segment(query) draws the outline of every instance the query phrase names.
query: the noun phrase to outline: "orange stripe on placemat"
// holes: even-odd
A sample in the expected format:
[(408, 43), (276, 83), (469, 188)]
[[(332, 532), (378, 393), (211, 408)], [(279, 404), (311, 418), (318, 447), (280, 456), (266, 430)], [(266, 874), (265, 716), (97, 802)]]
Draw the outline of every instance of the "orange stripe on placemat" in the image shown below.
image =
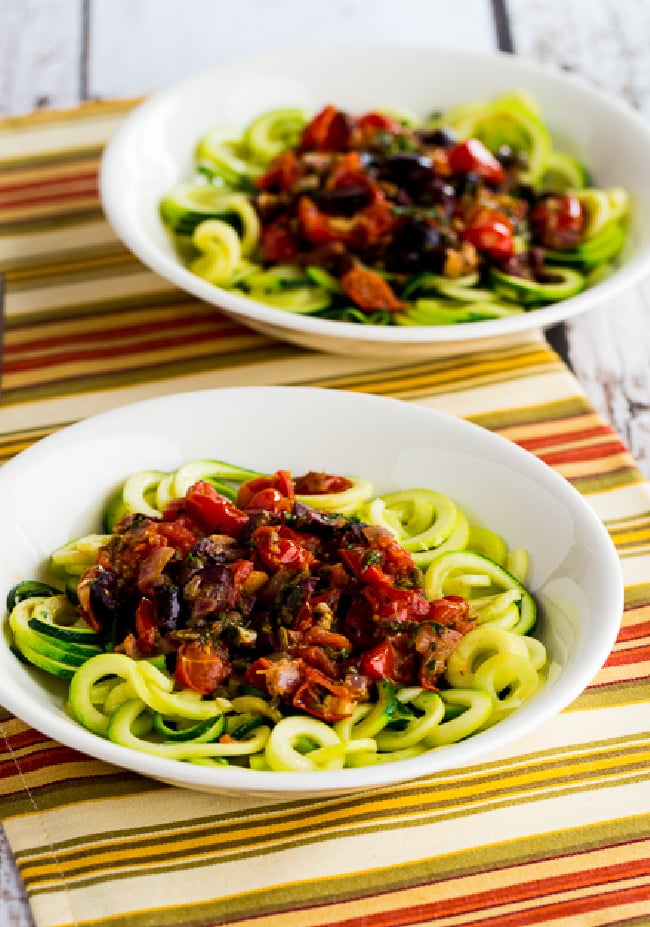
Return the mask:
[[(531, 927), (535, 925), (549, 926), (554, 922), (561, 922), (567, 926), (577, 923), (574, 918), (594, 912), (599, 916), (595, 923), (621, 923), (620, 917), (625, 916), (622, 907), (634, 906), (635, 910), (629, 912), (632, 917), (647, 915), (650, 895), (650, 887), (647, 883), (637, 886), (605, 891), (574, 899), (563, 899), (520, 911), (507, 913), (499, 913), (485, 917), (473, 917), (470, 927)], [(607, 921), (603, 920), (603, 915), (607, 915)]]
[[(629, 452), (624, 443), (614, 434), (610, 432), (604, 440), (596, 444), (583, 445), (564, 450), (546, 453), (536, 454), (550, 466), (555, 467), (565, 464), (598, 460), (606, 457)], [(549, 439), (549, 443), (558, 443)], [(564, 443), (564, 434), (561, 441)]]
[[(645, 881), (640, 885), (615, 889), (606, 889), (607, 884), (636, 879), (645, 880), (650, 874), (650, 863), (646, 858), (633, 862), (629, 861), (616, 865), (533, 880), (475, 893), (402, 908), (372, 912), (372, 927), (406, 927), (413, 924), (433, 923), (443, 925), (443, 919), (450, 918), (452, 922), (474, 926), (494, 924), (503, 927), (526, 927), (531, 924), (548, 924), (557, 919), (566, 918), (592, 910), (601, 910), (603, 898), (608, 898), (607, 908), (614, 908), (621, 903), (630, 904), (649, 898), (650, 885)], [(363, 927), (368, 923), (366, 914), (354, 917), (328, 921), (330, 927)], [(580, 897), (543, 901), (547, 897), (583, 889), (603, 889)], [(522, 903), (528, 906), (517, 911), (503, 911), (504, 907)], [(463, 915), (472, 915), (471, 922), (464, 919)], [(495, 881), (498, 875), (496, 870), (493, 874)], [(529, 904), (542, 901), (534, 907)], [(387, 906), (391, 903), (388, 895)]]
[[(85, 344), (98, 338), (104, 343), (109, 340), (121, 340), (151, 334), (153, 326), (158, 334), (170, 331), (176, 333), (180, 329), (217, 329), (224, 324), (225, 318), (216, 311), (208, 313), (198, 312), (198, 306), (193, 306), (194, 312), (166, 319), (156, 318), (154, 327), (150, 321), (141, 321), (100, 328), (102, 329), (89, 328), (75, 332), (66, 332), (61, 335), (44, 336), (23, 342), (11, 342), (6, 345), (4, 355), (7, 359), (28, 352), (51, 351), (62, 346), (69, 346), (75, 344)], [(230, 322), (230, 328), (234, 326), (235, 322)], [(238, 326), (243, 332), (245, 326)]]
[(15, 192), (11, 195), (4, 194), (0, 190), (0, 208), (4, 214), (6, 210), (18, 210), (24, 206), (31, 208), (37, 205), (62, 201), (77, 197), (80, 193), (86, 195), (97, 195), (98, 191), (96, 171), (89, 175), (81, 175), (64, 179), (59, 178), (55, 181), (41, 186), (52, 188), (50, 192), (44, 193), (42, 189), (29, 185), (19, 193)]
[(515, 440), (520, 446), (532, 452), (538, 452), (544, 448), (550, 447), (560, 442), (564, 444), (605, 436), (608, 438), (617, 437), (611, 428), (604, 423), (589, 427), (563, 431), (556, 429), (550, 433), (534, 437)]
[(628, 626), (621, 629), (618, 636), (618, 640), (620, 642), (633, 640), (650, 635), (650, 621), (646, 621), (638, 624)]
[(48, 742), (48, 738), (31, 727), (25, 726), (13, 734), (5, 734), (4, 738), (8, 751), (13, 752), (29, 747)]
[[(525, 851), (522, 861), (495, 865), (489, 845), (485, 866), (475, 852), (465, 856), (473, 861), (465, 864), (460, 853), (457, 866), (450, 867), (451, 858), (444, 859), (441, 875), (433, 858), (428, 869), (419, 866), (420, 877), (401, 884), (392, 881), (390, 872), (383, 884), (378, 871), (372, 885), (362, 883), (340, 894), (330, 891), (318, 905), (314, 894), (310, 908), (311, 916), (303, 922), (298, 904), (288, 907), (286, 897), (276, 905), (264, 907), (263, 893), (251, 894), (245, 917), (225, 916), (222, 923), (241, 923), (249, 927), (275, 924), (280, 916), (291, 927), (307, 922), (317, 927), (363, 927), (371, 923), (375, 927), (403, 927), (428, 924), (438, 927), (490, 925), (515, 927), (557, 921), (572, 926), (571, 917), (583, 907), (588, 911), (596, 900), (612, 899), (613, 903), (637, 904), (639, 899), (648, 898), (650, 866), (643, 839), (585, 850), (566, 849), (564, 853), (527, 861)], [(225, 905), (225, 914), (234, 914), (238, 910)], [(606, 863), (607, 856), (618, 858), (618, 862)], [(257, 913), (253, 914), (256, 894), (258, 898)]]
[(617, 641), (621, 642), (628, 641), (644, 637), (650, 634), (650, 606), (646, 604), (636, 603), (633, 605), (627, 605), (624, 610), (621, 627), (618, 634)]
[(46, 228), (50, 229), (53, 220), (68, 217), (90, 216), (100, 218), (102, 214), (95, 190), (84, 195), (78, 194), (74, 197), (66, 197), (62, 202), (54, 201), (48, 204), (41, 203), (38, 209), (29, 209), (25, 208), (9, 210), (3, 208), (0, 228), (10, 229), (14, 227), (22, 232), (32, 223), (47, 222)]
[[(92, 162), (92, 168), (74, 171), (75, 161), (58, 167), (56, 171), (32, 171), (27, 178), (23, 175), (22, 179), (14, 181), (0, 179), (0, 203), (5, 203), (12, 200), (17, 195), (23, 195), (33, 190), (38, 191), (56, 184), (60, 185), (91, 180), (96, 182), (98, 175), (98, 163), (96, 157)], [(84, 163), (89, 159), (83, 159)]]
[[(120, 344), (120, 359), (153, 351), (170, 346), (177, 348), (205, 341), (206, 337), (211, 341), (224, 341), (230, 338), (246, 334), (247, 330), (240, 326), (234, 324), (227, 326), (220, 326), (217, 330), (189, 333), (181, 336), (177, 330), (168, 336), (145, 339), (134, 344)], [(115, 343), (107, 343), (104, 338), (104, 347), (96, 345), (86, 350), (67, 350), (29, 358), (11, 360), (7, 359), (4, 364), (5, 375), (37, 370), (44, 366), (51, 366), (114, 356), (116, 347)]]
[[(43, 746), (47, 746), (47, 749), (41, 749), (30, 754), (21, 755), (19, 763), (22, 776), (26, 775), (35, 770), (40, 770), (47, 767), (73, 763), (84, 762), (88, 759), (85, 755), (67, 747), (48, 740)], [(12, 759), (0, 764), (0, 778), (15, 774), (16, 762)], [(12, 766), (11, 773), (7, 767)]]
[[(595, 693), (605, 695), (609, 703), (626, 704), (630, 694), (625, 689), (626, 684), (631, 685), (639, 684), (641, 687), (645, 679), (650, 678), (650, 663), (642, 663), (631, 662), (629, 663), (606, 664), (598, 673), (583, 694), (587, 697)], [(637, 700), (647, 701), (647, 693), (641, 691)], [(617, 687), (622, 687), (620, 691)]]
[(625, 666), (650, 661), (650, 645), (645, 645), (622, 650), (614, 650), (607, 659), (604, 665), (605, 667), (616, 666)]

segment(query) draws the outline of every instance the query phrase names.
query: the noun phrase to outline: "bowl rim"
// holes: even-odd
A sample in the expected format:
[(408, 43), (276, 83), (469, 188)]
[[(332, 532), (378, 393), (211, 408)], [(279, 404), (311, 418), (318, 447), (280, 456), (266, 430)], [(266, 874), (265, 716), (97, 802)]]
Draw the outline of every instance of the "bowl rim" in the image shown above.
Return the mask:
[(252, 327), (271, 327), (278, 333), (331, 337), (349, 342), (351, 348), (360, 343), (391, 344), (461, 344), (476, 340), (514, 335), (548, 327), (576, 316), (639, 282), (650, 270), (650, 236), (613, 275), (570, 299), (504, 318), (441, 326), (396, 326), (360, 325), (287, 312), (258, 302), (211, 284), (194, 274), (179, 261), (164, 252), (120, 206), (120, 191), (133, 137), (141, 121), (164, 113), (170, 102), (197, 86), (244, 72), (248, 68), (282, 70), (282, 64), (309, 59), (312, 55), (366, 54), (386, 56), (395, 53), (430, 55), (498, 68), (516, 75), (530, 75), (560, 89), (570, 87), (608, 111), (614, 112), (645, 140), (650, 154), (650, 124), (624, 100), (610, 91), (594, 87), (580, 74), (563, 72), (532, 59), (502, 51), (476, 51), (449, 47), (437, 48), (421, 44), (368, 42), (345, 44), (314, 44), (248, 57), (199, 71), (153, 93), (124, 118), (105, 147), (100, 162), (99, 187), (102, 209), (113, 231), (145, 265), (175, 285)]
[[(43, 710), (27, 693), (12, 685), (0, 673), (0, 703), (22, 720), (48, 736), (90, 756), (152, 778), (203, 791), (308, 795), (348, 792), (403, 782), (483, 761), (487, 751), (500, 750), (532, 732), (564, 709), (583, 691), (607, 659), (617, 635), (623, 608), (624, 585), (618, 555), (604, 524), (581, 494), (563, 477), (538, 458), (502, 436), (457, 416), (394, 398), (313, 387), (273, 386), (244, 386), (181, 392), (130, 403), (93, 415), (45, 437), (10, 460), (0, 470), (0, 496), (11, 486), (13, 475), (32, 459), (73, 446), (79, 439), (118, 424), (125, 415), (145, 416), (155, 406), (192, 404), (198, 396), (235, 401), (243, 393), (280, 402), (289, 394), (302, 395), (312, 403), (337, 395), (336, 402), (352, 401), (365, 409), (407, 408), (414, 421), (434, 426), (438, 423), (476, 437), (487, 448), (498, 449), (505, 461), (511, 461), (566, 501), (596, 537), (601, 557), (611, 568), (610, 621), (601, 627), (597, 646), (591, 646), (592, 660), (586, 665), (573, 666), (560, 687), (543, 688), (516, 712), (488, 730), (457, 743), (432, 750), (411, 759), (365, 767), (323, 772), (271, 772), (230, 767), (208, 768), (142, 753), (99, 737), (71, 720)], [(4, 634), (0, 641), (0, 652), (10, 653)]]

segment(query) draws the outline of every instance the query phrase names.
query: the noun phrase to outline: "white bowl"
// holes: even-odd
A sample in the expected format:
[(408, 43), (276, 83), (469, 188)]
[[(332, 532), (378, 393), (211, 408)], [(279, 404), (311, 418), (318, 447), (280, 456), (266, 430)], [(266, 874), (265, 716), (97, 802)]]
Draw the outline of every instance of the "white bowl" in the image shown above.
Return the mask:
[[(640, 279), (650, 265), (650, 126), (619, 99), (594, 90), (577, 77), (550, 70), (523, 58), (502, 54), (488, 54), (408, 46), (372, 46), (287, 50), (199, 74), (153, 96), (127, 117), (108, 145), (101, 167), (101, 195), (105, 213), (117, 235), (146, 265), (187, 292), (217, 306), (246, 325), (280, 339), (331, 352), (410, 356), (427, 356), (483, 348), (520, 338), (526, 331), (547, 327), (607, 301)], [(255, 115), (274, 107), (293, 104), (315, 112), (329, 101), (356, 113), (380, 106), (404, 107), (422, 115), (455, 102), (484, 99), (513, 88), (534, 93), (560, 147), (584, 160), (600, 186), (621, 185), (633, 195), (634, 203), (627, 253), (622, 267), (611, 277), (576, 296), (550, 306), (501, 319), (444, 326), (401, 327), (367, 326), (297, 315), (257, 303), (217, 287), (196, 276), (180, 263), (157, 211), (162, 196), (181, 180), (190, 179), (195, 142), (210, 128), (221, 125), (243, 128)]]
[(453, 745), (433, 750), (412, 759), (363, 768), (324, 772), (263, 772), (232, 767), (208, 768), (142, 754), (92, 734), (73, 721), (64, 711), (65, 685), (19, 661), (10, 650), (6, 634), (0, 638), (0, 702), (21, 719), (60, 742), (105, 761), (168, 782), (200, 790), (308, 794), (358, 790), (417, 777), (480, 760), (541, 725), (571, 703), (590, 682), (609, 654), (618, 630), (623, 606), (623, 588), (618, 557), (603, 525), (583, 498), (560, 476), (529, 453), (499, 436), (459, 419), (396, 400), (328, 390), (285, 387), (247, 387), (180, 394), (141, 402), (87, 419), (42, 440), (0, 469), (0, 508), (4, 514), (0, 544), (0, 592), (3, 596), (20, 579), (38, 578), (51, 551), (72, 538), (99, 529), (99, 510), (110, 491), (130, 473), (143, 469), (173, 470), (189, 459), (211, 457), (266, 471), (286, 468), (298, 473), (312, 469), (370, 477), (379, 491), (427, 486), (449, 494), (474, 521), (501, 533), (511, 547), (527, 547), (533, 564), (529, 584), (542, 609), (536, 632), (545, 643), (556, 670), (544, 687), (519, 710), (492, 728)]

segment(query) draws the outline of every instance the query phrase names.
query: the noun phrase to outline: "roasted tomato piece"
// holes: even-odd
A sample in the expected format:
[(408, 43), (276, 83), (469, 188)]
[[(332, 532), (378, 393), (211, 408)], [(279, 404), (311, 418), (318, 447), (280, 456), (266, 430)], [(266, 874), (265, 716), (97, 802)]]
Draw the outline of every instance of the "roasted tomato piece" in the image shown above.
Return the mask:
[(368, 547), (359, 546), (342, 548), (339, 553), (342, 561), (352, 572), (366, 584), (374, 586), (392, 586), (397, 578), (410, 581), (413, 586), (420, 575), (410, 553), (403, 548), (382, 528), (370, 526), (365, 529), (368, 537), (372, 542), (372, 546)]
[(267, 657), (260, 657), (246, 670), (244, 678), (246, 682), (273, 697), (291, 699), (298, 689), (302, 682), (303, 666), (302, 662), (285, 654), (275, 654), (272, 659)]
[(511, 257), (514, 252), (513, 228), (512, 223), (507, 215), (501, 211), (484, 207), (478, 207), (469, 214), (466, 226), (462, 233), (462, 239), (471, 243), (480, 252), (488, 255), (496, 260), (502, 260)]
[(305, 666), (303, 680), (292, 700), (294, 707), (301, 709), (310, 715), (326, 722), (331, 723), (342, 720), (352, 714), (358, 702), (359, 694), (344, 684), (338, 683), (330, 679), (317, 669), (310, 666)]
[(324, 107), (305, 127), (302, 132), (299, 147), (300, 152), (308, 151), (337, 152), (346, 150), (349, 146), (352, 127), (352, 121), (347, 114), (330, 104)]
[(137, 639), (137, 645), (139, 652), (143, 655), (151, 654), (153, 652), (156, 639), (156, 616), (155, 607), (153, 601), (146, 597), (142, 597), (137, 606), (135, 618), (135, 624)]
[(318, 246), (336, 242), (343, 242), (349, 239), (353, 220), (339, 217), (332, 217), (321, 211), (312, 199), (306, 196), (301, 196), (298, 203), (297, 213), (301, 235), (312, 244)]
[(192, 548), (196, 542), (198, 534), (190, 528), (187, 524), (181, 520), (179, 521), (161, 522), (158, 526), (158, 533), (162, 536), (166, 538), (170, 546), (178, 551), (181, 556), (185, 556)]
[(374, 183), (364, 170), (363, 164), (359, 152), (353, 151), (342, 155), (336, 162), (327, 179), (325, 186), (326, 190), (340, 190), (350, 187), (364, 187), (371, 191), (376, 188)]
[(325, 494), (343, 492), (349, 489), (353, 486), (353, 482), (346, 477), (313, 471), (309, 471), (305, 474), (294, 478), (294, 489), (297, 494)]
[(293, 482), (288, 471), (281, 470), (270, 476), (260, 477), (244, 482), (240, 485), (237, 496), (237, 505), (240, 509), (249, 510), (282, 511), (290, 511), (293, 505), (294, 491)]
[(470, 617), (470, 609), (468, 601), (460, 596), (451, 595), (430, 602), (428, 618), (436, 623), (451, 627), (465, 634), (475, 626), (475, 622)]
[(265, 260), (272, 263), (279, 263), (290, 262), (299, 251), (299, 244), (291, 226), (289, 218), (285, 216), (281, 216), (263, 227), (261, 235), (261, 246)]
[(363, 654), (361, 658), (360, 665), (361, 672), (366, 676), (373, 680), (386, 679), (393, 679), (395, 671), (396, 654), (393, 646), (390, 641), (384, 640)]
[(397, 623), (419, 621), (429, 616), (430, 604), (419, 591), (407, 589), (400, 589), (386, 583), (382, 583), (371, 586), (366, 586), (363, 590), (363, 594), (368, 600), (372, 606), (374, 619), (382, 623)]
[(190, 641), (182, 644), (177, 652), (175, 672), (175, 679), (180, 686), (191, 689), (209, 696), (230, 675), (231, 669), (226, 651), (211, 644), (198, 641)]
[(283, 525), (278, 526), (261, 526), (255, 529), (251, 537), (251, 541), (254, 546), (261, 561), (272, 570), (281, 570), (306, 571), (316, 560), (315, 556), (304, 544), (304, 537)]
[(452, 173), (464, 175), (472, 173), (477, 175), (490, 183), (497, 184), (501, 183), (505, 177), (504, 168), (498, 160), (479, 139), (469, 139), (455, 145), (447, 151), (447, 162)]
[(391, 312), (402, 310), (406, 307), (397, 297), (388, 282), (375, 272), (359, 267), (354, 267), (341, 277), (341, 284), (347, 296), (363, 311), (386, 310)]
[(392, 133), (400, 131), (401, 127), (397, 121), (388, 115), (377, 111), (371, 111), (362, 115), (355, 120), (355, 125), (363, 129), (368, 128), (378, 129)]
[(204, 481), (198, 481), (187, 491), (185, 499), (185, 509), (190, 518), (194, 521), (208, 534), (217, 533), (227, 534), (236, 538), (249, 520), (248, 516), (227, 499), (219, 494), (211, 483)]
[(286, 150), (273, 160), (265, 172), (255, 180), (255, 184), (259, 189), (270, 192), (289, 192), (302, 174), (301, 163), (294, 151)]
[(386, 240), (393, 232), (397, 224), (397, 219), (394, 213), (393, 207), (381, 191), (373, 191), (372, 201), (360, 211), (354, 221), (350, 236), (351, 242), (362, 248), (375, 245), (381, 239)]
[(413, 576), (417, 569), (410, 553), (400, 544), (395, 539), (386, 529), (378, 526), (367, 526), (364, 533), (375, 549), (381, 552), (382, 556), (381, 561), (383, 571), (394, 578), (398, 577)]
[(543, 246), (552, 250), (569, 250), (575, 248), (581, 243), (584, 232), (585, 218), (584, 210), (580, 201), (574, 194), (565, 193), (556, 195), (548, 195), (537, 202), (530, 213), (530, 222), (534, 239)]
[(421, 656), (421, 660), (419, 672), (419, 682), (425, 689), (437, 690), (440, 677), (444, 673), (449, 657), (463, 637), (462, 633), (451, 628), (434, 623), (424, 622), (419, 626), (414, 643), (415, 649)]
[(316, 625), (311, 627), (304, 633), (303, 638), (304, 642), (322, 647), (326, 647), (333, 651), (341, 651), (348, 652), (351, 648), (350, 640), (344, 635), (340, 633), (322, 628)]

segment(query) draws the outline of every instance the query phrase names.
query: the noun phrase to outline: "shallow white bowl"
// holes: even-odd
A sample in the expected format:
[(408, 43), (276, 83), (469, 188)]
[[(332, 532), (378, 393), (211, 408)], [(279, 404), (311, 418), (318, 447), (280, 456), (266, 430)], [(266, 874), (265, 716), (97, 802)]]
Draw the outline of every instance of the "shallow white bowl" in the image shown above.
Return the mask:
[[(399, 356), (430, 356), (487, 347), (519, 338), (529, 330), (550, 326), (609, 300), (640, 279), (650, 267), (650, 125), (620, 100), (592, 89), (581, 79), (512, 55), (488, 54), (421, 47), (372, 45), (287, 50), (202, 73), (156, 94), (135, 109), (119, 128), (106, 149), (101, 168), (101, 195), (105, 213), (117, 235), (146, 265), (182, 289), (216, 306), (256, 330), (321, 351)], [(456, 102), (487, 98), (511, 88), (533, 92), (560, 147), (584, 159), (600, 186), (622, 185), (633, 195), (635, 206), (624, 265), (613, 276), (581, 294), (551, 306), (501, 319), (445, 326), (409, 327), (366, 326), (296, 315), (254, 302), (216, 287), (193, 274), (180, 263), (157, 211), (160, 198), (178, 182), (192, 176), (192, 155), (198, 139), (211, 127), (222, 125), (242, 128), (256, 115), (271, 108), (286, 105), (300, 106), (315, 112), (329, 101), (356, 113), (383, 105), (407, 108), (422, 115)]]
[(141, 469), (173, 470), (189, 459), (211, 457), (266, 471), (286, 468), (297, 474), (311, 469), (370, 477), (379, 491), (426, 486), (449, 494), (473, 520), (500, 533), (511, 547), (527, 547), (532, 559), (530, 585), (542, 609), (537, 631), (557, 668), (550, 682), (517, 712), (485, 732), (407, 760), (365, 768), (309, 773), (262, 772), (231, 767), (207, 768), (146, 755), (95, 736), (70, 719), (64, 709), (66, 685), (18, 661), (9, 648), (7, 630), (0, 638), (0, 703), (29, 724), (61, 742), (100, 759), (164, 781), (206, 791), (288, 792), (298, 794), (359, 790), (476, 762), (546, 722), (578, 696), (603, 664), (615, 640), (624, 604), (619, 559), (604, 527), (587, 503), (564, 479), (532, 455), (503, 438), (460, 419), (393, 399), (318, 389), (283, 387), (247, 387), (180, 394), (142, 402), (90, 418), (36, 443), (0, 469), (0, 509), (4, 514), (0, 545), (0, 596), (23, 578), (38, 578), (51, 551), (74, 537), (99, 529), (101, 504), (126, 475)]

